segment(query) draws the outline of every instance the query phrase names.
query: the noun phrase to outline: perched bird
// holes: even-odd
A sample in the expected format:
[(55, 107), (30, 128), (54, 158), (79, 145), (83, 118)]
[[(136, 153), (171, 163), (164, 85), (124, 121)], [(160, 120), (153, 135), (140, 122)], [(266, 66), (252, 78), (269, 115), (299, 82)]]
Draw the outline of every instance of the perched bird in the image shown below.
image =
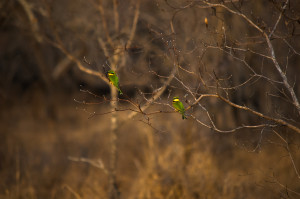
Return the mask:
[(173, 97), (173, 102), (172, 104), (176, 111), (177, 111), (182, 114), (182, 119), (187, 119), (187, 117), (185, 115), (185, 109), (182, 103), (179, 99), (178, 97)]
[(113, 70), (109, 70), (107, 73), (108, 78), (111, 84), (115, 86), (118, 90), (121, 95), (123, 94), (121, 90), (120, 91), (119, 83), (119, 79), (116, 74)]

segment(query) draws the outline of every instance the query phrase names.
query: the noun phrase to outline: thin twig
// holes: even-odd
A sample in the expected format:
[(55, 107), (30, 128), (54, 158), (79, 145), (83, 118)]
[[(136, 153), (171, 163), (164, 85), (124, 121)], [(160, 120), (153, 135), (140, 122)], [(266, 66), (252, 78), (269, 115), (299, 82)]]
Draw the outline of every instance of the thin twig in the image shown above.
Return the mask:
[(295, 172), (298, 178), (299, 180), (300, 178), (299, 172), (298, 170), (295, 163), (294, 159), (292, 155), (289, 147), (289, 143), (277, 132), (274, 130), (273, 131), (285, 144), (286, 145), (285, 148), (286, 149), (288, 153), (293, 166)]
[(237, 12), (231, 9), (225, 5), (223, 4), (218, 4), (210, 3), (205, 1), (201, 1), (205, 4), (212, 7), (221, 7), (225, 9), (229, 12), (235, 15), (237, 15), (241, 17), (247, 21), (247, 22), (261, 33), (262, 33), (265, 38), (266, 41), (271, 54), (272, 60), (276, 69), (279, 73), (287, 90), (288, 90), (292, 98), (294, 106), (297, 108), (299, 116), (300, 114), (300, 105), (297, 97), (292, 86), (291, 87), (289, 83), (285, 74), (282, 70), (276, 58), (274, 48), (269, 37), (265, 31), (257, 25), (245, 15), (239, 12)]
[(199, 103), (200, 103), (201, 99), (202, 99), (205, 97), (212, 97), (221, 99), (223, 101), (229, 105), (236, 108), (247, 111), (255, 115), (270, 121), (272, 121), (280, 125), (281, 125), (285, 126), (294, 131), (300, 134), (300, 129), (297, 127), (281, 119), (274, 118), (270, 116), (265, 115), (248, 107), (239, 105), (234, 103), (218, 94), (202, 94), (193, 104), (186, 108), (186, 110), (187, 110)]
[(270, 38), (271, 38), (276, 29), (278, 25), (280, 20), (281, 20), (282, 17), (286, 7), (288, 4), (289, 0), (286, 0), (286, 1), (283, 7), (282, 6), (282, 10), (274, 26), (272, 30), (268, 36)]
[[(177, 70), (177, 65), (174, 64), (173, 68), (168, 78), (164, 83), (162, 87), (158, 90), (156, 94), (141, 107), (141, 109), (143, 112), (155, 101), (162, 95), (165, 90), (169, 85), (173, 79)], [(134, 117), (134, 116), (138, 113), (134, 112), (128, 115), (128, 119), (130, 119)]]

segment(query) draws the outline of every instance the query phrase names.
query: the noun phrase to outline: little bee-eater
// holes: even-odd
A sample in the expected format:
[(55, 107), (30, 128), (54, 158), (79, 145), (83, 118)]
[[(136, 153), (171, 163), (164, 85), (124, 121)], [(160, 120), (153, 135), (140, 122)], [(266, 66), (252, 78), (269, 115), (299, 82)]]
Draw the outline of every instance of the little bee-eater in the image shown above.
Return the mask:
[(179, 99), (179, 97), (173, 97), (173, 101), (172, 104), (176, 111), (177, 111), (182, 114), (182, 119), (187, 119), (187, 117), (185, 115), (185, 109), (182, 103)]
[(115, 86), (121, 95), (123, 94), (121, 90), (120, 91), (119, 83), (119, 79), (115, 72), (112, 70), (110, 70), (107, 72), (108, 78), (111, 84)]

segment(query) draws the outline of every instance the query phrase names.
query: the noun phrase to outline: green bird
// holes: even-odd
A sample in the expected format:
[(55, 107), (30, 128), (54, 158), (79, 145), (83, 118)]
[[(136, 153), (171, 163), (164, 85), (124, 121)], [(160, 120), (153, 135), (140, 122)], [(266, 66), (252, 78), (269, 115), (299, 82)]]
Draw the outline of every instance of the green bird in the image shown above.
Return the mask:
[(179, 97), (173, 97), (173, 101), (172, 104), (176, 111), (177, 111), (182, 114), (182, 119), (187, 119), (187, 117), (185, 115), (185, 109), (182, 103), (179, 99)]
[(115, 86), (121, 95), (123, 94), (121, 90), (120, 91), (119, 83), (119, 79), (115, 72), (113, 70), (109, 70), (107, 73), (108, 78), (111, 84)]

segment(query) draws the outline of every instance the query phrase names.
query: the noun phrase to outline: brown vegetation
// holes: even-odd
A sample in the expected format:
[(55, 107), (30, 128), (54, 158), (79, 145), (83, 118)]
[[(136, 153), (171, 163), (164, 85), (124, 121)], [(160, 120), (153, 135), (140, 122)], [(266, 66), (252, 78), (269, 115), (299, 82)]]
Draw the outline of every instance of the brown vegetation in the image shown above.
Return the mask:
[[(266, 1), (230, 0), (158, 0), (154, 1), (112, 0), (63, 1), (47, 0), (5, 0), (0, 3), (0, 105), (1, 109), (0, 180), (0, 198), (235, 198), (300, 198), (300, 161), (299, 157), (300, 131), (299, 77), (300, 49), (300, 5), (294, 0)], [(110, 84), (105, 74), (110, 69), (116, 71), (120, 79), (120, 86), (125, 95), (118, 95), (117, 90)], [(172, 96), (178, 96), (185, 106), (188, 119), (184, 120), (172, 107)]]

